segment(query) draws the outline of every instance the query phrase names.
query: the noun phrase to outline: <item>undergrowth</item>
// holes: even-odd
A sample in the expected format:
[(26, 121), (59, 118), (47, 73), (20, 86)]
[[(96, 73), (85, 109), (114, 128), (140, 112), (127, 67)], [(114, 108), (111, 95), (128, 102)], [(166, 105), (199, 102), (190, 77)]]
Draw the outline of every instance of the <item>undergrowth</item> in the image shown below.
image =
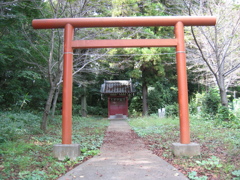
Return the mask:
[(0, 131), (1, 131), (0, 138), (0, 179), (6, 180), (7, 179), (42, 180), (55, 179), (69, 170), (73, 168), (74, 165), (82, 163), (85, 160), (99, 153), (99, 148), (102, 144), (105, 130), (108, 125), (108, 121), (100, 118), (89, 118), (73, 117), (73, 133), (72, 138), (74, 143), (80, 144), (82, 154), (75, 160), (70, 161), (69, 158), (63, 161), (59, 161), (53, 157), (53, 145), (61, 143), (61, 118), (58, 117), (50, 122), (49, 127), (46, 133), (44, 133), (38, 128), (40, 127), (41, 115), (23, 112), (19, 113), (5, 112), (0, 113), (0, 124), (1, 122)]
[(161, 157), (177, 168), (183, 173), (191, 179), (212, 179), (225, 180), (240, 179), (240, 136), (239, 129), (235, 128), (229, 128), (225, 124), (221, 124), (213, 120), (213, 118), (209, 120), (195, 116), (192, 116), (190, 122), (191, 138), (191, 142), (199, 143), (201, 147), (201, 155), (192, 157), (174, 157), (171, 148), (173, 142), (180, 142), (179, 133), (179, 122), (178, 118), (163, 118), (161, 119), (156, 116), (150, 116), (148, 117), (131, 119), (129, 123), (133, 130), (143, 139), (150, 150), (157, 155)]

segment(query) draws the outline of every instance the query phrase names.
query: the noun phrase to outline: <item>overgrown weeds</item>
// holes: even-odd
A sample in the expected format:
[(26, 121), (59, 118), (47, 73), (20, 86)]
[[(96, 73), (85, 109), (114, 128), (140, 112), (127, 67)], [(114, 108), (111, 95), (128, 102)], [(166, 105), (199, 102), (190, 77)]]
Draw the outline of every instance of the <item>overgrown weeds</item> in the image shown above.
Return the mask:
[(68, 158), (64, 161), (59, 161), (53, 157), (53, 145), (56, 144), (61, 143), (61, 118), (59, 117), (51, 121), (47, 132), (45, 133), (39, 130), (41, 116), (30, 113), (23, 112), (17, 113), (6, 112), (0, 114), (1, 127), (0, 128), (1, 132), (0, 139), (1, 140), (0, 147), (0, 179), (17, 179), (40, 180), (55, 179), (69, 170), (73, 168), (76, 164), (80, 164), (87, 159), (99, 153), (99, 148), (103, 141), (104, 133), (108, 124), (108, 121), (100, 118), (89, 118), (73, 117), (73, 143), (77, 143), (80, 144), (82, 154), (75, 160), (71, 162)]
[(146, 146), (156, 154), (164, 159), (174, 166), (191, 179), (206, 179), (230, 180), (239, 178), (240, 162), (240, 138), (239, 129), (235, 128), (226, 128), (228, 127), (213, 120), (207, 120), (196, 116), (192, 116), (190, 125), (191, 127), (191, 141), (199, 143), (201, 146), (201, 156), (189, 157), (174, 157), (171, 148), (173, 142), (179, 142), (179, 122), (178, 118), (167, 118), (161, 119), (155, 116), (150, 116), (150, 117), (131, 119), (129, 123), (133, 129), (145, 142)]

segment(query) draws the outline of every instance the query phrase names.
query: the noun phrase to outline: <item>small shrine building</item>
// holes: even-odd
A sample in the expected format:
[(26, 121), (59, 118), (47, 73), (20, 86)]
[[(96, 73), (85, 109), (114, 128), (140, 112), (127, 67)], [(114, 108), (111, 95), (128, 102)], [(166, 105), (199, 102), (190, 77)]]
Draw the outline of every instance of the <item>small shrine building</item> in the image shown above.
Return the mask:
[(108, 81), (104, 81), (104, 84), (101, 85), (101, 90), (100, 92), (108, 97), (108, 118), (111, 119), (126, 119), (128, 116), (128, 96), (134, 93), (134, 91), (131, 80), (110, 80)]

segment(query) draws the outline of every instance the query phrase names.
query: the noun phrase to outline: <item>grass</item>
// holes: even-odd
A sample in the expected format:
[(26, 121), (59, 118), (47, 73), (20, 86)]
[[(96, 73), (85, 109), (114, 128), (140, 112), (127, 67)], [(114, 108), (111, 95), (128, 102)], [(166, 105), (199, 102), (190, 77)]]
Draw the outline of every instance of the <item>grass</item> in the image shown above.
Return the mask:
[[(73, 117), (73, 143), (77, 143), (81, 145), (81, 150), (82, 154), (74, 162), (67, 159), (64, 161), (59, 161), (53, 157), (52, 150), (54, 144), (61, 143), (61, 118), (59, 117), (51, 121), (47, 132), (44, 133), (38, 128), (42, 117), (37, 114), (23, 112), (19, 113), (5, 112), (1, 112), (0, 115), (0, 174), (0, 179), (8, 179), (41, 180), (56, 179), (61, 175), (87, 159), (99, 153), (99, 148), (103, 141), (104, 133), (109, 122), (105, 119), (97, 118), (89, 118)], [(197, 116), (191, 117), (191, 141), (201, 144), (201, 156), (189, 157), (173, 157), (171, 149), (172, 142), (179, 142), (179, 122), (178, 118), (167, 118), (161, 119), (155, 116), (151, 116), (146, 118), (139, 118), (131, 119), (129, 123), (133, 129), (145, 142), (148, 148), (174, 166), (191, 179), (197, 179), (240, 180), (240, 136), (239, 129), (227, 128), (226, 124), (221, 125), (213, 120), (207, 120)]]
[(130, 125), (137, 134), (142, 137), (149, 149), (151, 150), (157, 155), (161, 157), (177, 168), (183, 173), (191, 179), (212, 179), (225, 180), (240, 179), (240, 136), (239, 129), (227, 128), (218, 124), (213, 120), (209, 120), (207, 121), (197, 116), (191, 117), (190, 123), (191, 131), (191, 142), (198, 142), (201, 146), (201, 156), (189, 157), (175, 157), (172, 155), (171, 146), (173, 142), (180, 142), (179, 135), (179, 122), (178, 118), (167, 118), (161, 119), (155, 116), (148, 116), (150, 117), (131, 119), (129, 122)]
[(61, 143), (61, 118), (59, 117), (50, 122), (48, 130), (46, 133), (40, 132), (39, 127), (41, 116), (36, 114), (21, 112), (22, 113), (2, 112), (0, 115), (0, 121), (1, 125), (0, 129), (1, 133), (0, 138), (0, 179), (7, 179), (42, 180), (55, 179), (65, 173), (76, 165), (81, 163), (87, 159), (99, 153), (99, 148), (102, 144), (105, 131), (108, 124), (108, 120), (99, 118), (89, 118), (73, 117), (73, 143), (77, 143), (81, 145), (81, 155), (74, 162), (67, 159), (64, 161), (59, 161), (53, 157), (53, 145), (56, 144)]

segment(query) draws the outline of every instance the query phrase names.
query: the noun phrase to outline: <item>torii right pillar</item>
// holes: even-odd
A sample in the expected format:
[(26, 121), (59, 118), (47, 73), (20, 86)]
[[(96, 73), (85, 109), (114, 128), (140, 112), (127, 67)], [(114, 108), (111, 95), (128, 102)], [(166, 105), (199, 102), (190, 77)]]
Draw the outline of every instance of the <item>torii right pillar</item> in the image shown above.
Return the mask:
[(186, 61), (186, 56), (184, 38), (184, 24), (180, 21), (175, 24), (175, 37), (177, 41), (176, 52), (177, 75), (178, 83), (178, 97), (179, 109), (180, 131), (180, 143), (173, 143), (172, 146), (173, 154), (176, 156), (193, 156), (200, 155), (200, 145), (196, 143), (191, 143), (190, 140), (190, 134), (189, 119), (188, 98), (187, 74)]

